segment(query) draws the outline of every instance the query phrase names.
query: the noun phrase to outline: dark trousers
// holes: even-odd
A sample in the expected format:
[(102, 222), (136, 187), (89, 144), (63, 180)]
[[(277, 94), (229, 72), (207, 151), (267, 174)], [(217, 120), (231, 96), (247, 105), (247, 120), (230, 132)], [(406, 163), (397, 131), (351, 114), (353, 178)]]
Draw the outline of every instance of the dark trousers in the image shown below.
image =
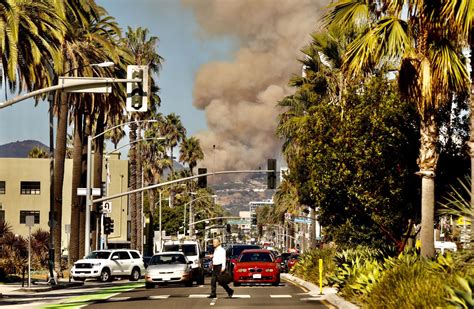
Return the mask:
[[(214, 265), (213, 268), (211, 284), (211, 294), (212, 296), (216, 296), (216, 289), (218, 280), (218, 276), (220, 275), (222, 267), (222, 265)], [(221, 284), (219, 281), (219, 285), (221, 285), (226, 291), (229, 296), (231, 294), (233, 290), (226, 284)]]

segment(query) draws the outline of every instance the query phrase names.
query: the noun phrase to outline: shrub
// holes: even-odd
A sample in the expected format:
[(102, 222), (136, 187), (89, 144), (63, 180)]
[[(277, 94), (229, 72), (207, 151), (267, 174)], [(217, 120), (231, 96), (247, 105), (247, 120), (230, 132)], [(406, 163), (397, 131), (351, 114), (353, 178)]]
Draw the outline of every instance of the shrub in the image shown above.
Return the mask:
[(448, 302), (457, 308), (474, 308), (474, 278), (462, 278), (456, 275), (457, 286), (452, 288), (448, 286), (446, 288), (449, 294)]
[(328, 275), (333, 273), (335, 269), (334, 257), (335, 253), (335, 248), (325, 248), (323, 249), (313, 249), (304, 253), (300, 257), (299, 261), (292, 267), (291, 273), (303, 279), (313, 283), (319, 286), (319, 259), (323, 259), (323, 285), (328, 283), (326, 279)]

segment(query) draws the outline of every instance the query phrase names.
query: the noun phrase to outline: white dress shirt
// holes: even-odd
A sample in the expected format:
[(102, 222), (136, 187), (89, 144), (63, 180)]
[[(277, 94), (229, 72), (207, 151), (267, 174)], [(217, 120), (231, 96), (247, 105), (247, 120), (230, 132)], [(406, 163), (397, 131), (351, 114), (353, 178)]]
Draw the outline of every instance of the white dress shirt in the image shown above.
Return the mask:
[(213, 265), (220, 265), (222, 266), (221, 270), (224, 270), (226, 265), (226, 253), (223, 247), (221, 246), (217, 246), (219, 247), (215, 248), (212, 261)]

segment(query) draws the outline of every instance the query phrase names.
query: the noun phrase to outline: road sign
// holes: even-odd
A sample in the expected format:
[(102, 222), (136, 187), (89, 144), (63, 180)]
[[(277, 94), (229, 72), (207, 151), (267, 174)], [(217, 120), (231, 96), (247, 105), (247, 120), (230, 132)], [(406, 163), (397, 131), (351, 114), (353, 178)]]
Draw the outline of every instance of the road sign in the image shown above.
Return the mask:
[[(87, 189), (85, 188), (77, 188), (77, 195), (80, 196), (86, 196), (87, 194)], [(92, 188), (92, 196), (101, 196), (101, 188)]]
[(296, 223), (298, 223), (311, 224), (311, 219), (307, 218), (295, 218), (294, 221)]
[(104, 213), (111, 213), (112, 211), (112, 203), (108, 201), (104, 202), (103, 201), (102, 208)]

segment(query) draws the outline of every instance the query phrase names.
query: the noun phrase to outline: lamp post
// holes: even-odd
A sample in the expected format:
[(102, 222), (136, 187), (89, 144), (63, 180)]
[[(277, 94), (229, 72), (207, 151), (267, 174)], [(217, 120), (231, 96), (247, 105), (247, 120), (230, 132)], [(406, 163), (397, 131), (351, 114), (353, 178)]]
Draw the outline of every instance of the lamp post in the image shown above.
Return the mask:
[(97, 135), (93, 136), (89, 135), (87, 138), (87, 164), (86, 189), (86, 202), (85, 225), (85, 255), (88, 255), (90, 252), (90, 216), (91, 208), (93, 203), (92, 198), (91, 170), (92, 162), (92, 141), (97, 138), (119, 127), (133, 123), (137, 123), (146, 122), (144, 123), (159, 122), (156, 120), (138, 120), (136, 121), (132, 121), (117, 125), (105, 130), (101, 133)]

